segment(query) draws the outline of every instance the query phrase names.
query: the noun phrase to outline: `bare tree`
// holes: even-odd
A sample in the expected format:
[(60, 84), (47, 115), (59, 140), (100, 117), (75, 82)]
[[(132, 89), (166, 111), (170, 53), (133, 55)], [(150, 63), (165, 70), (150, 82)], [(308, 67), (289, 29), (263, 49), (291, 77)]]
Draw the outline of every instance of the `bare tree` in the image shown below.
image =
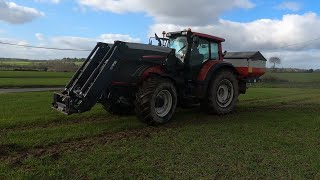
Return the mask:
[(281, 59), (278, 57), (272, 57), (268, 60), (270, 61), (268, 62), (273, 64), (273, 69), (277, 68), (276, 67), (276, 64), (281, 64)]

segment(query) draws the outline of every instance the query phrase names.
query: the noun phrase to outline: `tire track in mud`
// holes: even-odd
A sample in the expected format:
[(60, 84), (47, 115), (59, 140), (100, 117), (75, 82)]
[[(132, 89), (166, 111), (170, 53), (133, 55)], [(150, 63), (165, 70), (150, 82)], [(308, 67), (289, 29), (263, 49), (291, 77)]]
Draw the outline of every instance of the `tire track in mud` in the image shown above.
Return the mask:
[(98, 144), (101, 145), (108, 144), (117, 141), (121, 140), (125, 140), (135, 138), (149, 138), (160, 133), (179, 128), (182, 124), (169, 124), (159, 127), (146, 127), (139, 129), (128, 130), (115, 133), (106, 133), (98, 135), (93, 137), (85, 138), (72, 139), (72, 140), (44, 147), (25, 148), (15, 144), (0, 145), (0, 160), (8, 163), (9, 165), (16, 166), (22, 165), (23, 161), (29, 158), (36, 158), (51, 157), (55, 159), (58, 159), (62, 153), (78, 151), (83, 151), (91, 148)]

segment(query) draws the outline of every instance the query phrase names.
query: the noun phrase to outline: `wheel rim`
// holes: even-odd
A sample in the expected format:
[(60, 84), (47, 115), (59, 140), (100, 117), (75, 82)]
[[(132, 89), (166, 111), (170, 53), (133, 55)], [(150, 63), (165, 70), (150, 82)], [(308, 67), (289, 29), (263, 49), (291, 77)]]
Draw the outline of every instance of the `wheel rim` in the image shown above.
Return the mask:
[(218, 105), (222, 108), (225, 108), (229, 106), (232, 102), (234, 94), (234, 90), (233, 85), (230, 80), (225, 79), (219, 83), (219, 86), (217, 92), (217, 96), (216, 100)]
[(172, 106), (173, 100), (172, 96), (169, 90), (163, 90), (159, 92), (156, 97), (155, 107), (155, 111), (158, 116), (161, 117), (165, 117), (170, 111), (173, 105)]

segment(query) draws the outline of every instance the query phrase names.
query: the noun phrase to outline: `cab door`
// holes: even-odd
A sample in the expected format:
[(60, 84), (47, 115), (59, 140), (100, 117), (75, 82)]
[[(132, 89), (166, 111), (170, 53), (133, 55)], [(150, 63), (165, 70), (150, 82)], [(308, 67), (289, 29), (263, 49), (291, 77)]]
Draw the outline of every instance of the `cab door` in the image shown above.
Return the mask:
[(206, 61), (210, 60), (210, 43), (208, 40), (200, 38), (198, 42), (194, 42), (193, 46), (191, 50), (190, 61), (190, 65), (192, 77), (192, 80), (197, 80), (198, 73), (199, 73), (203, 65)]
[(196, 81), (199, 73), (203, 67), (206, 62), (210, 60), (210, 61), (215, 60), (220, 60), (220, 53), (219, 48), (220, 50), (220, 44), (209, 40), (200, 38), (197, 44), (195, 41), (191, 50), (190, 64), (191, 68), (192, 80), (195, 81)]

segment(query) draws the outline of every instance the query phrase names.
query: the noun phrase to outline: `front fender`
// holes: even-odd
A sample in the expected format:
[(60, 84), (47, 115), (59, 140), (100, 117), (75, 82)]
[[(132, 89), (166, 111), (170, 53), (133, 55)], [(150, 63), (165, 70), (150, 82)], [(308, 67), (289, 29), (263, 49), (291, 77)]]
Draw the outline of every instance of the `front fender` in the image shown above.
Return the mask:
[(137, 71), (131, 76), (135, 77), (133, 78), (134, 80), (132, 81), (137, 82), (134, 84), (139, 84), (143, 82), (144, 81), (149, 78), (149, 77), (154, 75), (163, 77), (171, 79), (174, 79), (167, 73), (166, 73), (163, 67), (159, 65), (153, 66), (148, 65), (144, 65), (137, 69)]

